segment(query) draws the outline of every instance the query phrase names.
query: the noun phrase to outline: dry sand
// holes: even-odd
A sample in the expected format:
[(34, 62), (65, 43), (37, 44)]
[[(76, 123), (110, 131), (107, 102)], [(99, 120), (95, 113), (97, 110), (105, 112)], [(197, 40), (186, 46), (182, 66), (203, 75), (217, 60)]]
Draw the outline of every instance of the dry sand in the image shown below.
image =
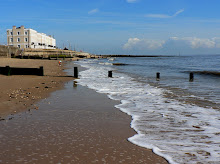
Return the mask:
[[(19, 112), (26, 110), (31, 106), (38, 101), (47, 97), (51, 92), (61, 88), (65, 82), (70, 80), (74, 78), (68, 77), (63, 77), (66, 75), (63, 71), (64, 67), (63, 66), (58, 66), (58, 60), (44, 60), (22, 59), (14, 59), (0, 58), (0, 67), (10, 66), (11, 67), (37, 68), (43, 65), (44, 69), (44, 76), (22, 75), (14, 75), (10, 76), (0, 75), (0, 115), (0, 119), (7, 115)], [(64, 59), (63, 63), (67, 62)], [(35, 108), (37, 109), (37, 105)]]

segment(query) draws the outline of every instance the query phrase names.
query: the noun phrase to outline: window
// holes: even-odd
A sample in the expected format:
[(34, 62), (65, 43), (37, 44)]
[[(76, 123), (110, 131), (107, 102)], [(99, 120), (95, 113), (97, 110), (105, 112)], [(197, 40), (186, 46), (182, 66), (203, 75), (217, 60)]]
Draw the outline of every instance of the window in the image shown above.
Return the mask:
[(13, 32), (10, 32), (11, 35), (13, 35)]
[(28, 45), (26, 45), (26, 48), (28, 48)]
[(20, 32), (17, 32), (17, 35), (20, 35)]
[(29, 34), (27, 33), (29, 32), (25, 31), (25, 35)]
[(21, 48), (20, 44), (19, 46), (18, 44), (18, 48)]
[(17, 42), (20, 42), (20, 38), (17, 38)]
[(28, 42), (28, 38), (25, 38), (25, 42)]
[(13, 38), (10, 38), (10, 42), (13, 42)]

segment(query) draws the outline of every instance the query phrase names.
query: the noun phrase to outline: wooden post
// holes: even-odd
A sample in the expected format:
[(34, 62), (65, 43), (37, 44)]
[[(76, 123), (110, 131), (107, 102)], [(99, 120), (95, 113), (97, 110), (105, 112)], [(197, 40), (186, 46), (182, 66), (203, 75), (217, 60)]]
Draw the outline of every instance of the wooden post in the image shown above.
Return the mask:
[(73, 81), (73, 87), (77, 87), (77, 81)]
[(156, 74), (156, 80), (159, 81), (160, 79), (160, 73), (158, 71)]
[(6, 75), (9, 76), (11, 75), (11, 70), (10, 66), (6, 66)]
[(112, 71), (108, 71), (108, 77), (112, 77)]
[(44, 76), (44, 73), (43, 66), (40, 66), (39, 71), (39, 76)]
[(74, 67), (74, 78), (78, 78), (78, 67)]
[(189, 76), (189, 81), (192, 82), (194, 81), (194, 75), (192, 71)]

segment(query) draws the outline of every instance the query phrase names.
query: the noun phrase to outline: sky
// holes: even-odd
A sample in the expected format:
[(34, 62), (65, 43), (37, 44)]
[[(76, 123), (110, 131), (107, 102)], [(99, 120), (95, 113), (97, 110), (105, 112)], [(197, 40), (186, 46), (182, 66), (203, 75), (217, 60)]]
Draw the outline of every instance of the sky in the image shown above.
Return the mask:
[(0, 0), (0, 44), (7, 44), (6, 30), (11, 29), (13, 25), (18, 27), (22, 25), (26, 28), (30, 28), (42, 33), (54, 36), (59, 48), (67, 47), (73, 49), (80, 50), (94, 54), (107, 54), (152, 55), (172, 55), (211, 54), (220, 54), (220, 0), (6, 0)]

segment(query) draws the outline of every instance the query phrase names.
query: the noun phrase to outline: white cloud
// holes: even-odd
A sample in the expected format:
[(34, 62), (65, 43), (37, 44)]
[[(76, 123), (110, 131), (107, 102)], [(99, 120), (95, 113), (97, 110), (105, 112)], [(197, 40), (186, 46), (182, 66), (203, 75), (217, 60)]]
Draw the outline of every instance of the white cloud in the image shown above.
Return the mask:
[(206, 38), (188, 37), (180, 37), (182, 38), (176, 37), (170, 37), (169, 39), (165, 40), (144, 39), (134, 38), (129, 38), (127, 42), (123, 45), (123, 49), (128, 50), (158, 50), (163, 48), (178, 49), (189, 49), (193, 50), (205, 49), (209, 49), (220, 48), (220, 38), (215, 37), (210, 39)]
[(182, 44), (182, 46), (187, 46), (193, 49), (204, 48), (216, 48), (216, 44), (219, 44), (216, 42), (219, 42), (220, 40), (219, 40), (215, 38), (209, 39), (205, 38), (189, 37), (177, 38), (179, 37), (171, 37), (167, 42), (168, 44), (168, 42), (172, 43), (173, 42)]
[(184, 9), (182, 9), (178, 11), (172, 16), (174, 17), (178, 15), (183, 12), (184, 12)]
[(95, 9), (91, 10), (87, 13), (90, 15), (94, 14), (100, 11), (99, 10), (98, 8)]
[(138, 0), (125, 0), (129, 3), (134, 3), (138, 2)]
[(153, 50), (158, 49), (163, 47), (164, 41), (158, 40), (143, 39), (135, 38), (129, 38), (127, 43), (125, 44), (124, 44), (123, 48), (126, 50), (135, 50), (133, 49), (142, 50)]
[(218, 48), (220, 48), (220, 38), (216, 37), (212, 38), (212, 39), (215, 43), (215, 47)]
[(184, 9), (182, 9), (176, 12), (176, 13), (172, 15), (160, 14), (149, 14), (145, 15), (145, 17), (154, 18), (172, 18), (177, 16), (181, 13), (184, 12)]

